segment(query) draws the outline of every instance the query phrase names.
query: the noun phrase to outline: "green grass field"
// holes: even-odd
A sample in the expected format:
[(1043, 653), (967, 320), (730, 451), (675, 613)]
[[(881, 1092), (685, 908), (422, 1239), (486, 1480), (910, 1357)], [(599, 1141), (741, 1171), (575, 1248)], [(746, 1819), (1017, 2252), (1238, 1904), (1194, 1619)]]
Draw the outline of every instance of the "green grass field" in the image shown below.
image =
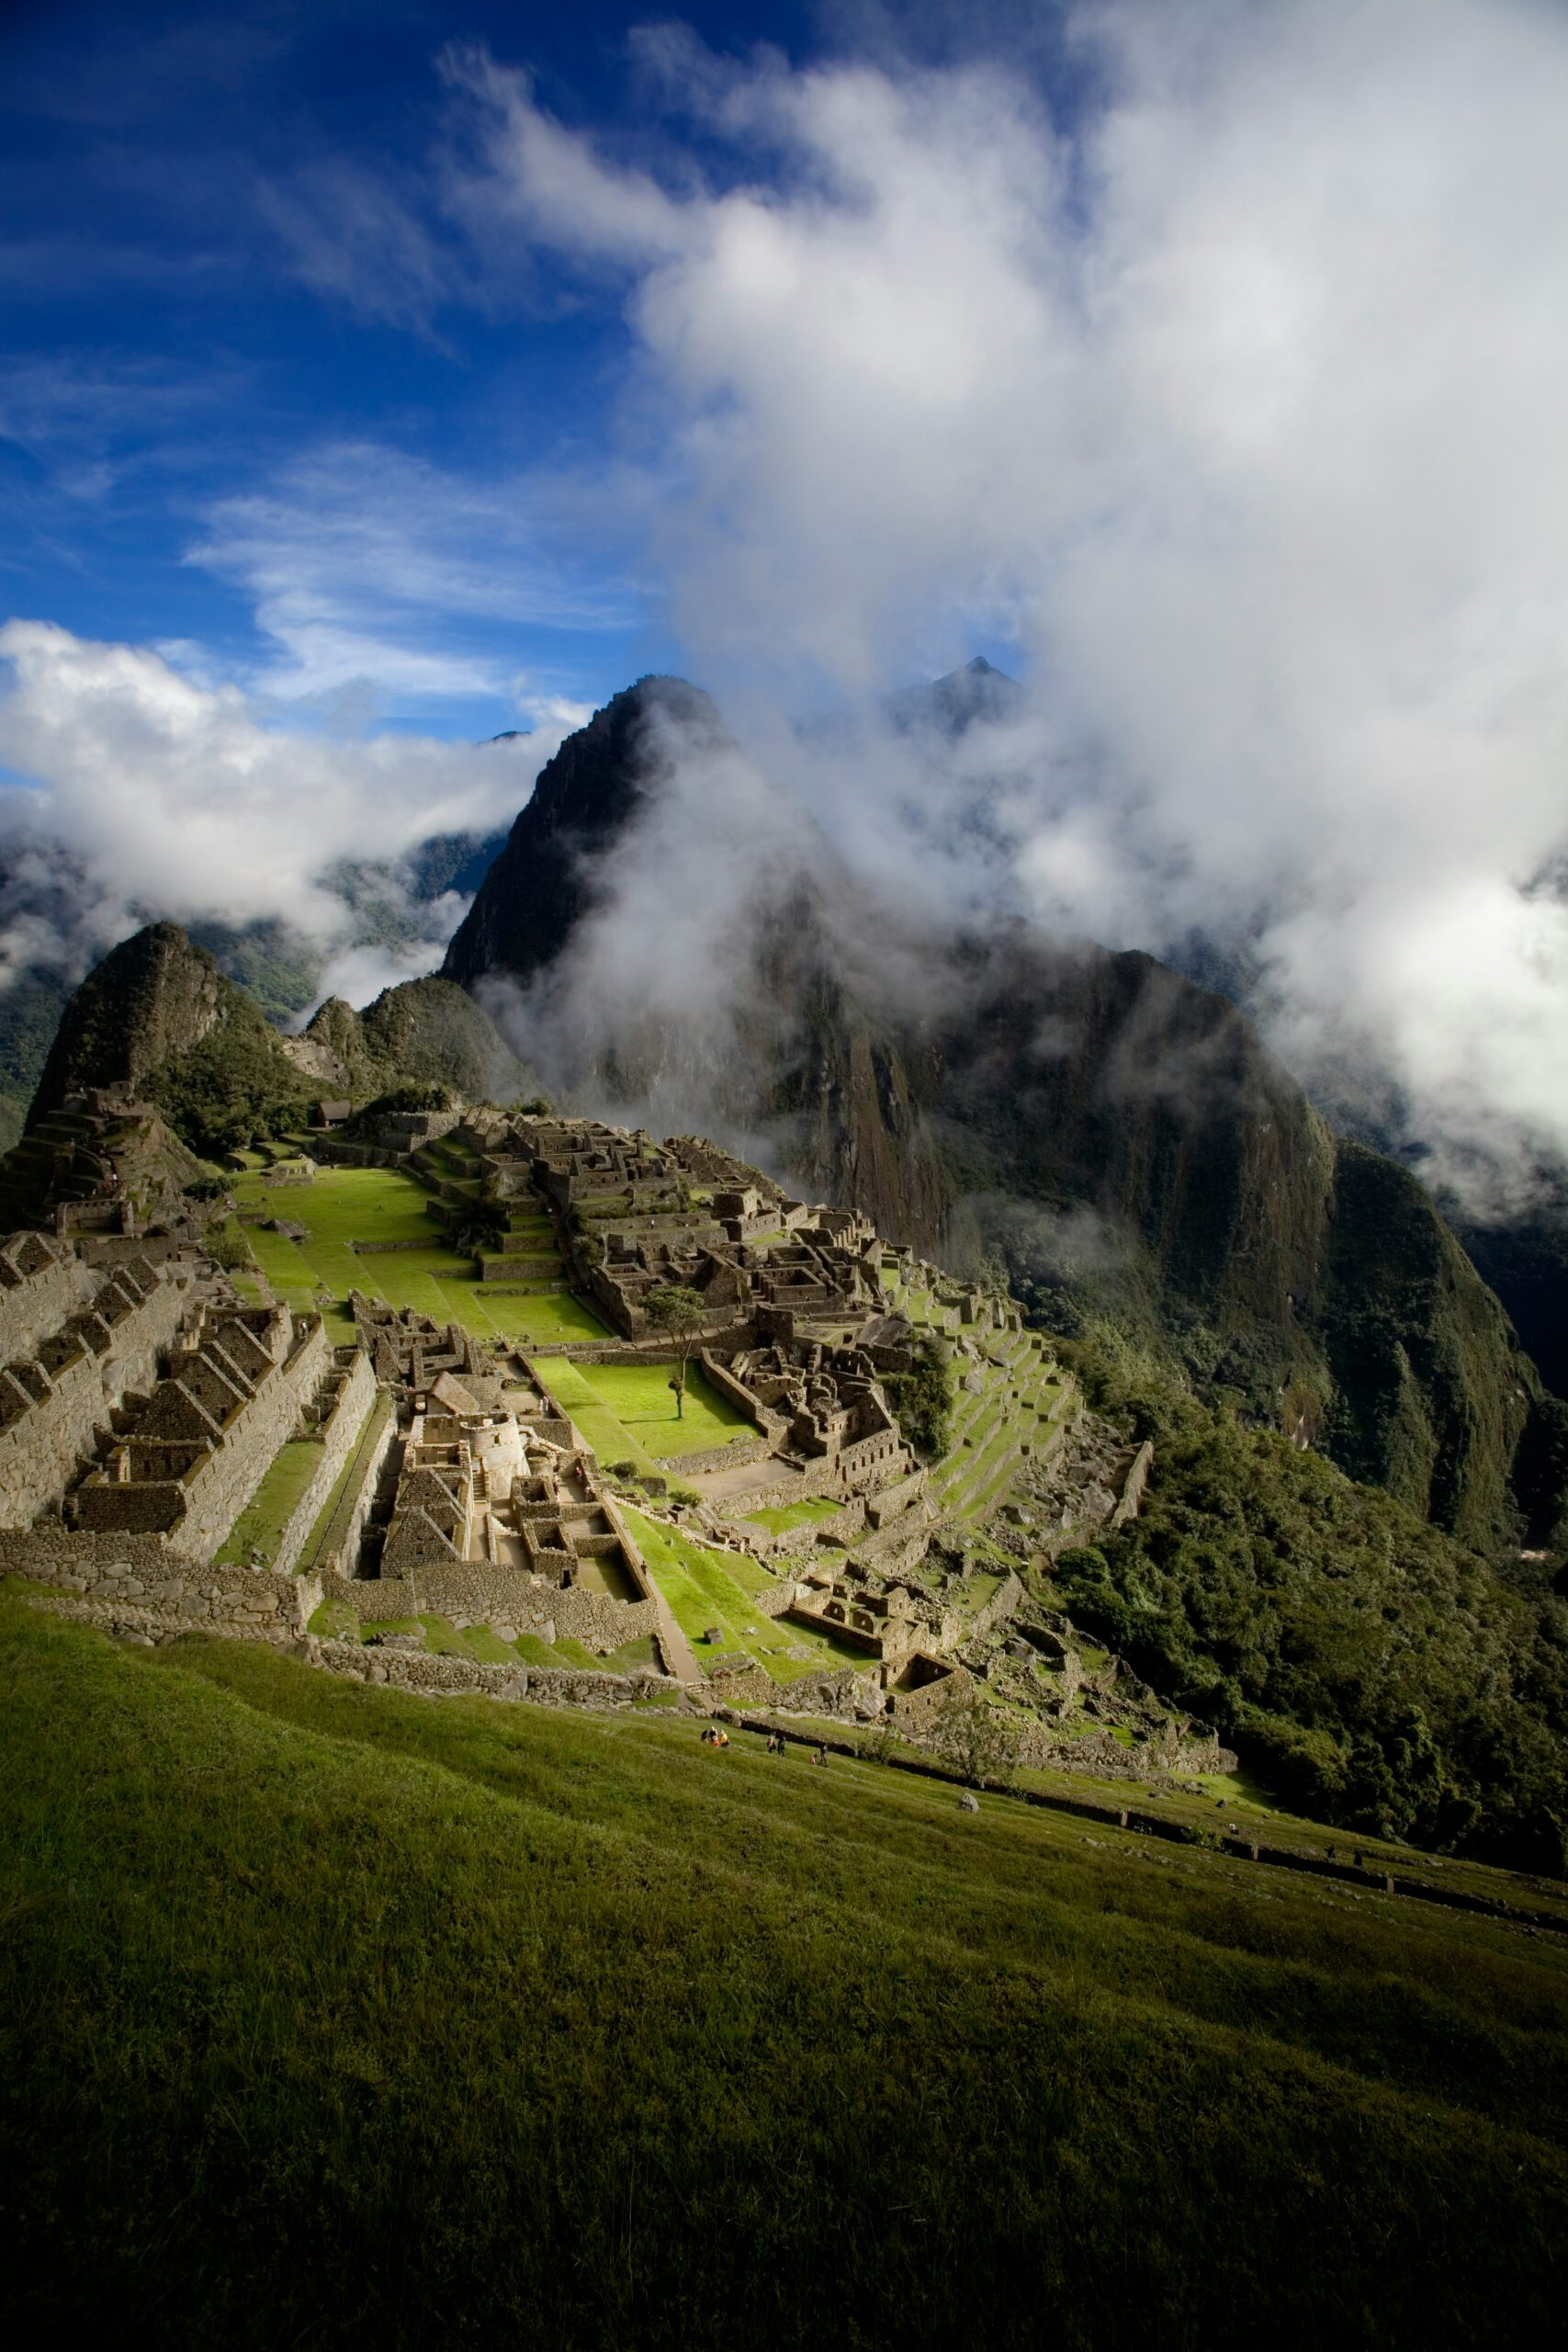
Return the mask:
[(265, 1473), (253, 1498), (239, 1516), (215, 1557), (218, 1565), (247, 1562), (253, 1546), (260, 1549), (269, 1564), (275, 1561), (283, 1531), (323, 1460), (321, 1443), (297, 1440), (282, 1446)]
[(668, 1364), (603, 1365), (549, 1356), (536, 1368), (604, 1464), (629, 1460), (639, 1473), (663, 1473), (672, 1467), (677, 1476), (682, 1455), (705, 1451), (753, 1433), (753, 1427), (710, 1385), (697, 1366), (689, 1368), (683, 1417), (677, 1419)]
[(842, 1498), (813, 1498), (782, 1508), (761, 1510), (746, 1514), (747, 1523), (759, 1525), (776, 1534), (837, 1516), (843, 1508)]
[[(567, 1294), (508, 1295), (504, 1285), (488, 1286), (475, 1281), (473, 1261), (448, 1249), (425, 1208), (432, 1195), (401, 1170), (323, 1169), (310, 1184), (267, 1189), (258, 1174), (234, 1178), (232, 1189), (240, 1207), (306, 1227), (309, 1238), (299, 1243), (254, 1225), (244, 1227), (244, 1238), (276, 1294), (297, 1308), (315, 1306), (323, 1289), (331, 1298), (324, 1315), (334, 1339), (354, 1336), (345, 1301), (354, 1287), (400, 1308), (413, 1307), (438, 1321), (458, 1320), (480, 1338), (534, 1343), (608, 1337), (605, 1324), (583, 1303)], [(348, 1246), (355, 1240), (419, 1242), (424, 1246), (362, 1256)]]
[[(818, 1631), (768, 1617), (753, 1606), (754, 1597), (775, 1584), (769, 1572), (742, 1554), (717, 1551), (622, 1503), (623, 1515), (680, 1627), (693, 1644), (699, 1663), (709, 1668), (739, 1650), (747, 1651), (783, 1686), (805, 1674), (848, 1664), (863, 1668), (866, 1654)], [(704, 1633), (716, 1625), (727, 1636), (722, 1647), (711, 1649), (701, 1640)], [(788, 1655), (793, 1648), (805, 1654), (797, 1658)]]
[(59, 2344), (94, 2331), (158, 2347), (466, 2344), (585, 2347), (1065, 2346), (1067, 2352), (1239, 2352), (1270, 2337), (1312, 2346), (1513, 2346), (1549, 2336), (1563, 2292), (1568, 1951), (1501, 1927), (1310, 1884), (988, 1797), (966, 1818), (949, 1790), (866, 1763), (769, 1758), (748, 1734), (715, 1756), (682, 1718), (419, 1700), (331, 1680), (258, 1645), (130, 1650), (11, 1602), (0, 1607), (5, 1884), (0, 1924), (2, 2304), (14, 2343)]
[(688, 1367), (682, 1411), (678, 1418), (676, 1398), (670, 1387), (673, 1369), (668, 1364), (584, 1364), (579, 1367), (587, 1385), (633, 1438), (658, 1460), (677, 1462), (687, 1453), (703, 1452), (756, 1433), (755, 1425), (708, 1382), (698, 1364)]

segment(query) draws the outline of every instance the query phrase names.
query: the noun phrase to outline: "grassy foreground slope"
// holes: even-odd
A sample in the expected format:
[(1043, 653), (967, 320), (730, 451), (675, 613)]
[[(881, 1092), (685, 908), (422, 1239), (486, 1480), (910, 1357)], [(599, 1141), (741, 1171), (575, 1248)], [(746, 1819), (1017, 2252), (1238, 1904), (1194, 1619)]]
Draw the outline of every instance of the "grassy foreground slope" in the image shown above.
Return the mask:
[(1269, 2324), (1304, 2343), (1506, 2342), (1547, 2321), (1562, 2288), (1567, 1951), (1510, 1929), (1251, 1877), (1217, 1856), (1179, 1857), (995, 1798), (966, 1818), (946, 1791), (875, 1766), (703, 1749), (691, 1720), (422, 1701), (335, 1682), (255, 1646), (130, 1652), (8, 1601), (0, 1606), (6, 1887), (0, 1947), (3, 2292), (17, 2340), (48, 2343), (107, 2321), (119, 2343), (882, 2346), (887, 2342), (1240, 2346)]

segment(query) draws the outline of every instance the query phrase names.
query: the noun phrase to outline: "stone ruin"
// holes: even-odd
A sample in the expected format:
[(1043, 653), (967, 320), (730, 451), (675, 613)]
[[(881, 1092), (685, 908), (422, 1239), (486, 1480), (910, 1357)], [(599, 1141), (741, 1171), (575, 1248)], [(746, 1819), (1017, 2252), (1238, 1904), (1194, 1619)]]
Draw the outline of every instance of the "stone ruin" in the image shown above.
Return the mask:
[(664, 1612), (640, 1552), (598, 1476), (594, 1456), (518, 1350), (488, 1351), (455, 1324), (444, 1330), (413, 1310), (395, 1311), (355, 1295), (355, 1314), (382, 1378), (400, 1401), (400, 1456), (379, 1564), (380, 1596), (367, 1588), (361, 1595), (365, 1614), (393, 1618), (432, 1612), (494, 1625), (554, 1628), (593, 1647), (609, 1650), (658, 1632)]
[(831, 1464), (838, 1487), (847, 1493), (908, 1477), (918, 1469), (914, 1455), (903, 1439), (870, 1352), (856, 1344), (837, 1347), (790, 1338), (738, 1349), (725, 1360), (705, 1353), (703, 1360), (709, 1375), (777, 1438), (774, 1452), (784, 1464), (809, 1473)]
[(182, 1548), (198, 1556), (218, 1547), (285, 1442), (295, 1435), (332, 1366), (333, 1355), (319, 1315), (295, 1315), (284, 1306), (243, 1307), (235, 1304), (207, 1310), (174, 1347), (169, 1371), (146, 1399), (125, 1415), (100, 1464), (89, 1471), (65, 1499), (67, 1523), (95, 1533), (141, 1532), (177, 1537)]
[(44, 1510), (59, 1506), (130, 1394), (153, 1385), (162, 1361), (193, 1306), (197, 1284), (194, 1272), (134, 1257), (107, 1273), (95, 1272), (73, 1245), (56, 1237), (24, 1231), (0, 1241), (0, 1349), (6, 1360), (0, 1373), (0, 1528), (25, 1529)]
[[(104, 1621), (168, 1630), (191, 1621), (299, 1640), (321, 1600), (347, 1601), (368, 1628), (434, 1616), (500, 1635), (579, 1642), (603, 1657), (651, 1638), (666, 1670), (698, 1672), (590, 1449), (520, 1351), (354, 1294), (356, 1345), (332, 1349), (318, 1317), (241, 1306), (215, 1266), (169, 1237), (158, 1262), (129, 1235), (107, 1231), (78, 1240), (28, 1232), (0, 1245), (0, 1519), (8, 1563), (59, 1584)], [(979, 1678), (1044, 1720), (1076, 1702), (1108, 1724), (1144, 1724), (1153, 1700), (1115, 1667), (1088, 1676), (1070, 1640), (1036, 1621), (1013, 1577), (977, 1610), (959, 1604), (929, 1550), (948, 1527), (900, 1430), (885, 1380), (912, 1368), (924, 1338), (884, 1288), (885, 1265), (926, 1293), (960, 1360), (983, 1368), (991, 1333), (1019, 1326), (1017, 1307), (884, 1244), (857, 1212), (806, 1205), (715, 1146), (570, 1121), (496, 1114), (417, 1114), (386, 1143), (406, 1160), (434, 1131), (457, 1132), (479, 1166), (485, 1202), (537, 1201), (573, 1238), (579, 1277), (623, 1340), (568, 1345), (565, 1353), (660, 1360), (641, 1302), (657, 1281), (696, 1288), (711, 1311), (698, 1356), (706, 1378), (752, 1422), (757, 1437), (678, 1465), (701, 1499), (674, 1506), (712, 1538), (772, 1559), (787, 1547), (745, 1514), (816, 1497), (831, 1505), (792, 1545), (851, 1544), (854, 1556), (789, 1558), (761, 1612), (827, 1634), (863, 1661), (794, 1686), (806, 1704), (892, 1720), (919, 1738), (953, 1690)], [(220, 1547), (284, 1443), (324, 1433), (320, 1464), (270, 1564), (190, 1575)], [(1136, 1509), (1150, 1462), (1145, 1450), (1092, 1464), (1091, 1496), (1112, 1524)], [(521, 1666), (481, 1669), (424, 1654), (416, 1687), (518, 1689)], [(1025, 1463), (1022, 1493), (1047, 1502), (1065, 1458)], [(739, 1655), (724, 1695), (784, 1696)], [(340, 1671), (360, 1671), (355, 1644), (306, 1645)]]

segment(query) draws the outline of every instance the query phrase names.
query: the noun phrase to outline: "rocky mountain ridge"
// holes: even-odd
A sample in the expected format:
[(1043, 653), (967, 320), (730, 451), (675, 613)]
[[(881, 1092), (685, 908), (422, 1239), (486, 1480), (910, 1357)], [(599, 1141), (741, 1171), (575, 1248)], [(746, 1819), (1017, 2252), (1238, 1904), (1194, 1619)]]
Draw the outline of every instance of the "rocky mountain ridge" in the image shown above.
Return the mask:
[[(1019, 925), (968, 936), (878, 903), (803, 822), (797, 853), (773, 835), (746, 863), (743, 810), (723, 843), (727, 893), (716, 938), (725, 1019), (702, 1006), (702, 1054), (693, 1054), (678, 992), (658, 1001), (659, 966), (623, 958), (615, 912), (644, 844), (661, 850), (686, 754), (708, 765), (728, 741), (712, 701), (683, 682), (653, 678), (616, 696), (547, 765), (449, 948), (445, 974), (509, 1013), (547, 1086), (614, 1116), (671, 1125), (657, 1109), (674, 1079), (692, 1124), (719, 1134), (808, 1190), (865, 1210), (884, 1231), (960, 1267), (999, 1253), (1020, 1290), (1060, 1329), (1110, 1323), (1165, 1350), (1207, 1393), (1232, 1392), (1247, 1411), (1328, 1451), (1467, 1542), (1491, 1547), (1558, 1542), (1566, 1412), (1546, 1391), (1501, 1307), (1410, 1172), (1336, 1137), (1236, 1007), (1144, 955), (1054, 944)], [(702, 813), (711, 831), (727, 815), (711, 796)]]
[(220, 972), (212, 956), (174, 924), (161, 922), (119, 944), (83, 981), (67, 1003), (31, 1104), (23, 1140), (0, 1161), (0, 1201), (13, 1224), (44, 1220), (60, 1193), (74, 1191), (82, 1140), (65, 1114), (69, 1103), (95, 1095), (138, 1102), (154, 1116), (136, 1124), (137, 1150), (158, 1160), (174, 1193), (202, 1172), (193, 1152), (216, 1159), (257, 1136), (302, 1127), (315, 1101), (324, 1097), (359, 1103), (398, 1087), (439, 1086), (461, 1100), (513, 1099), (527, 1079), (480, 1008), (451, 983), (432, 977), (387, 989), (361, 1014), (338, 1000), (327, 1000), (301, 1036), (285, 1036), (267, 1022), (249, 993)]

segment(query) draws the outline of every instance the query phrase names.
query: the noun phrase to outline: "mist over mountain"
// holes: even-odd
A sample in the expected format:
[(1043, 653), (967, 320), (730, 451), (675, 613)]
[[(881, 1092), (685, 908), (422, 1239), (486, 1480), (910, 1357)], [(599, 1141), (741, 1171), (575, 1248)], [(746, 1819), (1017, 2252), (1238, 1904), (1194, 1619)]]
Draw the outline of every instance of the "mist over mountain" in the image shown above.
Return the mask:
[(6, 1788), (0, 2191), (17, 2343), (283, 2344), (874, 2346), (1532, 2345), (1562, 2307), (1568, 1871), (1568, 0), (777, 0), (646, 11), (465, 0), (66, 0), (0, 9), (0, 1776)]
[[(1167, 1351), (1191, 1377), (1327, 1450), (1472, 1542), (1556, 1525), (1559, 1412), (1498, 1306), (1410, 1171), (1335, 1135), (1236, 1006), (1145, 955), (1050, 939), (1012, 913), (959, 923), (852, 869), (806, 810), (761, 774), (705, 696), (679, 680), (650, 679), (619, 695), (547, 765), (452, 942), (444, 969), (488, 1005), (521, 1057), (573, 1103), (662, 1132), (682, 1127), (721, 1135), (797, 1184), (867, 1208), (885, 1230), (963, 1266), (997, 1257), (1058, 1329), (1107, 1317)], [(898, 729), (962, 735), (977, 673), (964, 670), (899, 706)]]

